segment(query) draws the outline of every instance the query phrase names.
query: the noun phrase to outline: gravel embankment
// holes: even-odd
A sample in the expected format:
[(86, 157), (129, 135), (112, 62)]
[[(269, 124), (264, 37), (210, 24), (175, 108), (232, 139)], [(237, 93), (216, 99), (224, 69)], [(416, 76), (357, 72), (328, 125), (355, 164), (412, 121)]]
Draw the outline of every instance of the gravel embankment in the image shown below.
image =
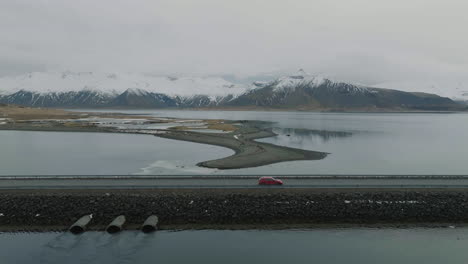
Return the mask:
[(0, 230), (49, 230), (52, 226), (58, 229), (65, 229), (79, 217), (86, 214), (94, 214), (91, 229), (100, 229), (110, 222), (112, 218), (120, 214), (126, 215), (129, 226), (138, 227), (148, 215), (155, 214), (159, 216), (161, 227), (169, 229), (188, 228), (231, 228), (235, 226), (239, 228), (253, 226), (259, 228), (270, 225), (278, 225), (282, 227), (319, 224), (336, 225), (346, 224), (369, 225), (382, 225), (456, 223), (468, 223), (468, 192), (462, 190), (444, 191), (415, 190), (411, 191), (386, 191), (364, 190), (357, 191), (323, 190), (161, 190), (157, 191), (35, 191), (0, 191)]

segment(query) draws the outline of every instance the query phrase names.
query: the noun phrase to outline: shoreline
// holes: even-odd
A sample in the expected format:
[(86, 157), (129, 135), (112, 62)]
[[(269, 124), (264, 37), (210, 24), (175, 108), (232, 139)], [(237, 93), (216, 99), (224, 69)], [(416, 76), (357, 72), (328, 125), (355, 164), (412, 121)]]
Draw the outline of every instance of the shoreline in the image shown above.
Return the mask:
[(134, 107), (99, 107), (95, 108), (69, 107), (47, 107), (51, 109), (65, 109), (73, 111), (89, 111), (97, 110), (105, 112), (106, 110), (115, 111), (126, 111), (130, 110), (143, 111), (156, 111), (160, 110), (165, 111), (229, 111), (237, 112), (241, 111), (276, 112), (295, 112), (326, 113), (356, 113), (383, 114), (387, 113), (391, 114), (400, 113), (422, 113), (420, 114), (429, 113), (439, 113), (443, 114), (458, 113), (468, 113), (468, 108), (464, 108), (459, 110), (422, 110), (400, 109), (383, 108), (381, 109), (337, 109), (329, 108), (305, 109), (283, 108), (273, 108), (251, 107), (213, 107), (191, 108), (182, 108), (174, 107), (156, 108)]
[(127, 216), (127, 224), (124, 230), (138, 230), (147, 216), (153, 214), (158, 215), (160, 222), (160, 230), (274, 230), (297, 229), (354, 228), (429, 228), (459, 226), (468, 226), (468, 213), (465, 206), (468, 202), (468, 193), (464, 190), (379, 190), (375, 189), (342, 191), (334, 189), (311, 190), (305, 189), (289, 190), (262, 189), (258, 190), (197, 190), (167, 190), (84, 190), (0, 191), (2, 202), (0, 206), (0, 232), (29, 232), (64, 231), (81, 216), (88, 214), (94, 215), (88, 231), (101, 231), (115, 217), (122, 214)]
[[(216, 133), (207, 133), (190, 131), (190, 127), (184, 127), (183, 123), (188, 120), (175, 118), (163, 119), (134, 115), (124, 115), (117, 113), (93, 113), (71, 112), (60, 110), (41, 109), (21, 108), (10, 107), (9, 111), (16, 115), (6, 116), (7, 122), (0, 123), (0, 130), (19, 131), (76, 132), (122, 133), (151, 135), (163, 138), (218, 146), (228, 148), (234, 151), (233, 155), (212, 160), (199, 162), (196, 166), (224, 170), (257, 167), (281, 162), (303, 160), (319, 160), (325, 158), (329, 153), (292, 148), (254, 141), (257, 139), (277, 136), (268, 128), (261, 127), (266, 123), (260, 121), (230, 120), (210, 120), (196, 119), (195, 122), (206, 123), (206, 127), (220, 131)], [(160, 124), (179, 122), (180, 124), (164, 129), (151, 128), (151, 129), (134, 127), (120, 128), (118, 122), (130, 118), (139, 119), (141, 123)], [(115, 119), (113, 126), (101, 126), (97, 120), (83, 122), (79, 119), (91, 117)]]
[[(235, 154), (230, 156), (218, 159), (200, 162), (197, 166), (209, 168), (224, 169), (235, 169), (256, 167), (260, 166), (289, 161), (304, 160), (320, 160), (326, 157), (329, 153), (292, 148), (266, 143), (254, 141), (258, 139), (276, 136), (270, 129), (262, 129), (255, 127), (255, 122), (246, 121), (237, 131), (229, 133), (203, 133), (187, 131), (171, 131), (164, 133), (154, 135), (159, 137), (225, 147), (234, 150)], [(234, 123), (237, 121), (228, 121)]]
[[(257, 225), (200, 225), (194, 224), (188, 225), (158, 225), (157, 232), (164, 231), (169, 232), (192, 231), (217, 230), (232, 231), (308, 231), (319, 230), (342, 229), (435, 229), (458, 228), (468, 228), (468, 223), (462, 222), (446, 222), (442, 223), (389, 223), (367, 224), (351, 224), (339, 223), (335, 224), (331, 223), (327, 224), (279, 224)], [(30, 226), (26, 228), (21, 226), (0, 226), (0, 233), (27, 233), (68, 232), (69, 226), (65, 225), (51, 226), (41, 226)], [(122, 232), (129, 231), (141, 232), (141, 225), (133, 224), (129, 225), (125, 225)], [(89, 227), (85, 232), (105, 232), (106, 225)]]
[(320, 160), (325, 158), (329, 153), (305, 150), (276, 145), (268, 143), (256, 142), (255, 139), (266, 138), (277, 135), (271, 131), (261, 130), (256, 130), (253, 132), (236, 132), (237, 140), (232, 133), (204, 133), (188, 131), (166, 130), (158, 130), (165, 133), (150, 134), (143, 130), (128, 131), (107, 127), (33, 127), (27, 124), (16, 124), (12, 126), (0, 125), (0, 131), (63, 132), (70, 132), (81, 133), (85, 132), (98, 133), (115, 133), (145, 135), (151, 135), (162, 138), (210, 145), (228, 148), (235, 152), (233, 155), (213, 160), (203, 161), (195, 164), (200, 167), (213, 168), (222, 170), (227, 169), (236, 169), (256, 167), (282, 162), (304, 160)]

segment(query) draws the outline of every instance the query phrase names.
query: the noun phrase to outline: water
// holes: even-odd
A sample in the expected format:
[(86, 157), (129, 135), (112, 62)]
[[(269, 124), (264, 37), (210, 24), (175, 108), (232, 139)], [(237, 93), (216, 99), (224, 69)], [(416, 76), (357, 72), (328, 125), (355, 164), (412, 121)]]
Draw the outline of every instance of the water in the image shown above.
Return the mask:
[(187, 173), (197, 174), (211, 173), (215, 171), (195, 166), (198, 162), (234, 154), (232, 150), (215, 146), (164, 139), (149, 135), (140, 135), (105, 133), (40, 132), (20, 131), (0, 131), (0, 175), (74, 175), (141, 174), (154, 173), (175, 172), (180, 169)]
[[(468, 114), (345, 114), (294, 112), (233, 112), (211, 111), (126, 111), (167, 117), (241, 119), (273, 121), (272, 128), (280, 135), (262, 141), (282, 145), (331, 153), (326, 159), (318, 161), (306, 161), (288, 162), (255, 168), (227, 171), (214, 170), (195, 167), (196, 162), (232, 155), (233, 151), (219, 147), (164, 139), (146, 135), (87, 133), (35, 132), (0, 131), (0, 175), (19, 174), (168, 174), (224, 174), (228, 173), (251, 174), (353, 173), (378, 174), (468, 174), (466, 159), (468, 152)], [(265, 231), (187, 231), (173, 232), (163, 231), (147, 235), (137, 232), (128, 231), (112, 236), (102, 232), (89, 232), (76, 236), (66, 233), (0, 233), (0, 263), (149, 263), (283, 263), (438, 263), (467, 263), (468, 255), (466, 248), (468, 237), (468, 228), (410, 229), (356, 229), (340, 229)]]
[(217, 231), (213, 230), (168, 232), (162, 231), (148, 235), (138, 232), (127, 231), (116, 235), (111, 235), (101, 232), (89, 232), (76, 236), (66, 233), (4, 233), (0, 235), (0, 255), (1, 263), (29, 264), (34, 263), (85, 263), (89, 264), (126, 263), (202, 263), (206, 264), (217, 263), (266, 263), (271, 264), (282, 263), (355, 263), (359, 264), (374, 263), (388, 264), (393, 263), (413, 263), (438, 264), (442, 263), (463, 264), (468, 262), (468, 252), (466, 248), (468, 237), (468, 228), (439, 228), (437, 229), (336, 229), (284, 231)]
[[(322, 151), (331, 153), (326, 159), (317, 161), (298, 161), (281, 163), (254, 168), (223, 171), (195, 167), (196, 162), (232, 155), (232, 150), (205, 145), (164, 139), (143, 135), (128, 135), (61, 133), (37, 132), (10, 132), (0, 131), (0, 175), (13, 174), (110, 174), (265, 174), (273, 173), (278, 174), (468, 174), (466, 159), (468, 152), (468, 114), (392, 114), (283, 112), (231, 111), (201, 111), (133, 110), (126, 113), (148, 114), (160, 117), (200, 118), (204, 119), (215, 118), (238, 120), (244, 119), (270, 121), (278, 136), (260, 140), (266, 142), (304, 149)], [(64, 163), (68, 166), (57, 166)]]

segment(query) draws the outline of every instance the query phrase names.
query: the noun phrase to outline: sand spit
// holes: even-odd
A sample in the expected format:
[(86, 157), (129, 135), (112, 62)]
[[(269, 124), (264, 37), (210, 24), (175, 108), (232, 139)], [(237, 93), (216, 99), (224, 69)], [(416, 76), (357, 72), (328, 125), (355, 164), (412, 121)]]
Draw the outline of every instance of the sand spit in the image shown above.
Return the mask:
[[(256, 167), (280, 162), (300, 160), (319, 160), (326, 157), (327, 153), (284, 147), (266, 143), (256, 142), (255, 139), (270, 137), (277, 135), (261, 121), (199, 120), (190, 120), (171, 118), (160, 118), (148, 116), (127, 115), (115, 113), (82, 113), (51, 109), (38, 109), (13, 106), (0, 106), (0, 115), (2, 119), (0, 130), (52, 131), (69, 132), (90, 132), (146, 134), (171, 139), (214, 145), (229, 148), (235, 151), (234, 155), (219, 159), (201, 162), (197, 166), (220, 169), (234, 169)], [(176, 124), (175, 126), (159, 130), (157, 125), (165, 125)], [(220, 133), (202, 132), (205, 128), (217, 131)]]
[(242, 126), (236, 131), (229, 133), (202, 133), (186, 131), (170, 131), (166, 133), (155, 135), (160, 137), (194, 142), (220, 146), (229, 148), (235, 151), (235, 155), (219, 159), (201, 162), (196, 165), (203, 167), (222, 169), (233, 169), (255, 167), (286, 161), (303, 160), (319, 160), (326, 157), (327, 153), (299, 149), (280, 146), (266, 143), (256, 142), (255, 139), (270, 137), (277, 135), (269, 129), (261, 128), (255, 126), (255, 122), (244, 121)]

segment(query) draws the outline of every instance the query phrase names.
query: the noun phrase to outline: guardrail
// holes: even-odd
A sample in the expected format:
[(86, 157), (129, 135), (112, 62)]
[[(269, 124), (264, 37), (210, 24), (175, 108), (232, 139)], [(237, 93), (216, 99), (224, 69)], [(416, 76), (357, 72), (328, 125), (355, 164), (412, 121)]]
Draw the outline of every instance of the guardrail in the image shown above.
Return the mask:
[(380, 175), (374, 174), (307, 174), (299, 175), (301, 174), (292, 175), (266, 174), (252, 174), (248, 175), (0, 175), (0, 180), (61, 180), (61, 179), (68, 180), (72, 179), (77, 180), (83, 179), (90, 180), (117, 179), (129, 179), (133, 180), (138, 179), (172, 179), (170, 180), (186, 179), (258, 179), (259, 177), (266, 176), (288, 179), (364, 179), (362, 180), (369, 179), (468, 179), (468, 175), (427, 175), (422, 174), (418, 175), (417, 174), (409, 175), (398, 175), (382, 174)]

